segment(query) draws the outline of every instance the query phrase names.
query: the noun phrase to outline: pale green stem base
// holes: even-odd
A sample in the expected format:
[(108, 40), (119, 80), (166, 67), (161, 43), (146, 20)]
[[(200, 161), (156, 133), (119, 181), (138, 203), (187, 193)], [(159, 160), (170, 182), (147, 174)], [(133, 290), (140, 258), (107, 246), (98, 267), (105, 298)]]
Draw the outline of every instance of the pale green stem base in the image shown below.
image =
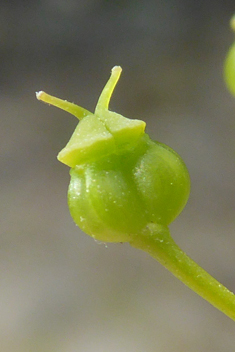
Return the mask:
[(157, 225), (151, 224), (145, 232), (132, 237), (130, 244), (134, 247), (149, 253), (152, 257), (156, 259), (186, 285), (206, 300), (233, 320), (235, 320), (235, 295), (205, 271), (179, 248), (172, 238), (167, 228), (162, 228)]

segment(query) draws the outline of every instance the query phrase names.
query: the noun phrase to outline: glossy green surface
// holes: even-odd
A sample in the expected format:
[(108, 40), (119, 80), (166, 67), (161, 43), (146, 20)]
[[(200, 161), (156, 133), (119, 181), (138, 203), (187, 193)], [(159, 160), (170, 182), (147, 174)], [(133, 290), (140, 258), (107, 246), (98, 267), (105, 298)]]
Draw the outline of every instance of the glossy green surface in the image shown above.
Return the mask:
[(161, 143), (153, 142), (145, 132), (145, 121), (126, 118), (119, 114), (109, 111), (108, 107), (111, 96), (121, 73), (121, 67), (115, 66), (112, 70), (111, 75), (100, 96), (94, 114), (74, 104), (50, 96), (43, 92), (38, 93), (38, 98), (55, 105), (75, 115), (81, 119), (68, 143), (57, 156), (59, 160), (70, 167), (71, 180), (68, 193), (68, 203), (71, 214), (76, 224), (86, 233), (98, 240), (109, 242), (129, 242), (131, 235), (141, 232), (149, 223), (154, 223), (166, 228), (180, 213), (187, 202), (190, 190), (190, 182), (188, 172), (181, 158), (172, 149)]
[(117, 155), (114, 154), (99, 161), (77, 166), (70, 171), (71, 179), (68, 195), (68, 202), (71, 214), (74, 220), (83, 231), (98, 240), (109, 242), (129, 242), (131, 234), (139, 233), (150, 223), (156, 223), (166, 226), (177, 217), (185, 205), (189, 195), (189, 175), (183, 162), (177, 154), (163, 144), (152, 142), (146, 133), (141, 139), (134, 150)]

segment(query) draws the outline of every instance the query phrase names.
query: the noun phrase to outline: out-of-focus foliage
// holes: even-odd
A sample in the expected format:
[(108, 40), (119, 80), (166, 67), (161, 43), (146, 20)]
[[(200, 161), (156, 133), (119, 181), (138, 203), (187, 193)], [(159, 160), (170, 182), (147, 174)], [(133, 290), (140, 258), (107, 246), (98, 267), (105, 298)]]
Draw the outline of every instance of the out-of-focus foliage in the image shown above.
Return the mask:
[[(224, 69), (225, 81), (230, 92), (234, 95), (235, 95), (235, 43), (233, 43), (230, 48), (226, 57), (225, 62)], [(235, 15), (231, 18), (230, 23), (231, 27), (234, 32), (235, 32)]]

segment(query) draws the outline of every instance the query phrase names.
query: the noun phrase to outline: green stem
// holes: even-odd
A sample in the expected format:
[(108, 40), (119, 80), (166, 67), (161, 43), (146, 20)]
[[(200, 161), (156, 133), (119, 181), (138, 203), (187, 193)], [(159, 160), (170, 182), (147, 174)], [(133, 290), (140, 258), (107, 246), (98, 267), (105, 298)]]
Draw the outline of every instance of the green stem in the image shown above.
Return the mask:
[(206, 300), (233, 320), (235, 320), (235, 295), (210, 275), (189, 257), (179, 248), (170, 235), (168, 228), (162, 228), (157, 225), (151, 224), (149, 228), (144, 232), (133, 237), (130, 243), (133, 247), (143, 250), (159, 261), (159, 262), (186, 285)]
[(66, 111), (67, 112), (73, 115), (79, 119), (81, 119), (80, 120), (86, 116), (90, 115), (94, 115), (92, 113), (85, 109), (73, 103), (58, 98), (50, 95), (42, 91), (38, 92), (36, 94), (37, 99), (54, 106)]

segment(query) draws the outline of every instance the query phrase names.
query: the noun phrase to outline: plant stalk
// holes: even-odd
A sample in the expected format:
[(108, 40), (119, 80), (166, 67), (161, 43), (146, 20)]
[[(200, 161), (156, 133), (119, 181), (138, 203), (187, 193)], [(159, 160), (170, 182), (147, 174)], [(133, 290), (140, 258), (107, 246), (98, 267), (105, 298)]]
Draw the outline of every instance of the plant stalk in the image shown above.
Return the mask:
[(157, 225), (151, 224), (143, 233), (133, 236), (130, 242), (131, 246), (143, 250), (148, 253), (157, 260), (175, 276), (179, 279), (186, 285), (226, 315), (235, 321), (235, 295), (210, 275), (195, 262), (183, 252), (173, 240), (167, 228), (160, 227)]

